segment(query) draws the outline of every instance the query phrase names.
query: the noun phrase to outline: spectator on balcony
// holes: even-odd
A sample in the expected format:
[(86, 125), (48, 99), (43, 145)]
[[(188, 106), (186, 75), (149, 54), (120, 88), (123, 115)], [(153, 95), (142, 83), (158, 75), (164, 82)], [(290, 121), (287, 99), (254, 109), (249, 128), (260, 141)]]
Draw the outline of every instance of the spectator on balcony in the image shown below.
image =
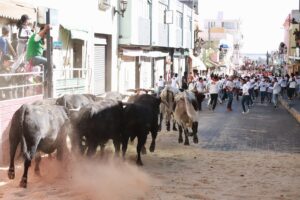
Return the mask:
[(20, 20), (17, 23), (18, 32), (17, 35), (18, 40), (17, 51), (18, 56), (20, 56), (26, 51), (27, 43), (29, 39), (32, 34), (32, 31), (28, 24), (29, 24), (29, 16), (25, 14), (23, 15), (22, 15)]
[(10, 53), (14, 56), (16, 56), (15, 50), (13, 48), (9, 39), (9, 27), (7, 26), (3, 26), (2, 29), (2, 36), (0, 38), (0, 58), (3, 58), (1, 57)]
[(47, 71), (47, 58), (43, 57), (44, 47), (44, 40), (47, 33), (50, 29), (50, 27), (48, 24), (46, 25), (40, 29), (39, 33), (35, 34), (32, 35), (29, 39), (27, 49), (26, 59), (32, 63), (30, 64), (34, 66), (42, 64), (45, 68), (45, 71)]
[[(11, 84), (11, 76), (3, 76), (6, 74), (11, 73), (11, 67), (14, 62), (13, 57), (10, 55), (7, 54), (2, 56), (2, 61), (0, 67), (0, 88), (9, 87)], [(12, 97), (12, 93), (11, 89), (7, 89), (9, 88), (5, 89), (0, 89), (0, 100), (10, 99)]]

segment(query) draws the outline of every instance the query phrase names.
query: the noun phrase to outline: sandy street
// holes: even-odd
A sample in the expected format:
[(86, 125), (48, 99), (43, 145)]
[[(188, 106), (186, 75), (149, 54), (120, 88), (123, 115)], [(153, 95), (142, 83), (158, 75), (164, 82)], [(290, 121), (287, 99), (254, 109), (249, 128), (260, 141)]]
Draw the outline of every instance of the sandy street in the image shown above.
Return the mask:
[(23, 169), (22, 165), (16, 168), (16, 180), (7, 180), (7, 168), (0, 168), (0, 200), (11, 200), (27, 199), (36, 200), (52, 200), (56, 199), (75, 200), (96, 200), (107, 199), (111, 200), (142, 199), (172, 200), (176, 199), (225, 200), (257, 199), (268, 200), (295, 200), (300, 199), (300, 154), (278, 153), (267, 151), (258, 151), (244, 152), (238, 151), (224, 152), (201, 149), (198, 145), (185, 146), (177, 143), (177, 135), (173, 132), (159, 134), (156, 152), (152, 154), (150, 153), (142, 157), (145, 167), (138, 167), (134, 165), (135, 153), (135, 147), (131, 146), (127, 155), (127, 162), (107, 160), (108, 161), (94, 161), (90, 162), (76, 161), (70, 162), (68, 166), (62, 165), (55, 160), (46, 157), (42, 160), (41, 171), (42, 177), (35, 176), (32, 166), (30, 170), (28, 188), (24, 189), (18, 186)]

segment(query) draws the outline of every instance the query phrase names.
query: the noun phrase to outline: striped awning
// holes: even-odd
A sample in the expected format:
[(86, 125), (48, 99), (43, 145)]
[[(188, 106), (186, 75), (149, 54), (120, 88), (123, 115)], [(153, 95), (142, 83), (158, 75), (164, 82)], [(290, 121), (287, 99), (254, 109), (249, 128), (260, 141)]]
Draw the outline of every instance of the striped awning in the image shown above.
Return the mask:
[(19, 20), (23, 14), (27, 14), (31, 19), (32, 21), (36, 21), (37, 15), (36, 8), (32, 6), (22, 3), (20, 3), (16, 1), (5, 1), (1, 0), (0, 3), (0, 17), (6, 18), (14, 20)]

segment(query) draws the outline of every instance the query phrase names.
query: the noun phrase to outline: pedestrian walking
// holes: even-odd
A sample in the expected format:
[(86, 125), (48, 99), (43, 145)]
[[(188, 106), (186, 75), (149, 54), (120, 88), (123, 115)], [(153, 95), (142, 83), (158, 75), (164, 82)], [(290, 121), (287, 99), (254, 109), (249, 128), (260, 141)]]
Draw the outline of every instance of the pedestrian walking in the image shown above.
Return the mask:
[(165, 81), (162, 76), (162, 74), (159, 78), (159, 79), (156, 84), (158, 89), (157, 92), (157, 96), (159, 97), (161, 93), (162, 89), (163, 90), (165, 86)]
[(264, 102), (264, 101), (266, 94), (267, 89), (267, 85), (265, 81), (265, 78), (263, 78), (260, 83), (259, 86), (260, 90), (261, 102), (262, 105)]
[(273, 96), (272, 101), (273, 99), (274, 108), (277, 108), (278, 104), (278, 97), (281, 90), (280, 84), (278, 82), (277, 78), (274, 78), (273, 86), (272, 90), (273, 88)]
[(211, 81), (208, 85), (207, 87), (209, 91), (210, 96), (210, 100), (209, 109), (213, 110), (213, 111), (215, 110), (218, 98), (218, 94), (220, 89), (218, 82), (218, 77), (216, 76), (214, 76)]
[(295, 80), (295, 79), (294, 75), (289, 82), (288, 85), (288, 91), (287, 89), (288, 99), (291, 100), (292, 100), (294, 96), (297, 83)]
[[(249, 84), (247, 84), (245, 79), (242, 79), (242, 103), (241, 101), (243, 111), (242, 114), (245, 114), (249, 113), (249, 107), (250, 109), (249, 102), (249, 97), (250, 99), (249, 90)], [(246, 104), (248, 108), (246, 111), (246, 108), (245, 104)]]
[(227, 80), (225, 90), (226, 88), (226, 91), (228, 99), (227, 107), (227, 111), (232, 111), (232, 107), (233, 95), (233, 91), (235, 86), (234, 85), (232, 76), (231, 78), (230, 76)]

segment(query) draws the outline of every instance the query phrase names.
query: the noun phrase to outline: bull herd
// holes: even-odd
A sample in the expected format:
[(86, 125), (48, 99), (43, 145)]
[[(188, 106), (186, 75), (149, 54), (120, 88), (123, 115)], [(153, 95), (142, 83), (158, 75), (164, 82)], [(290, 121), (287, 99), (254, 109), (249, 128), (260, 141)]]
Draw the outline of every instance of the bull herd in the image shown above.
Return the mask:
[(148, 133), (151, 132), (152, 140), (149, 148), (150, 152), (154, 152), (157, 133), (161, 130), (163, 117), (165, 117), (167, 131), (170, 131), (170, 122), (173, 118), (173, 129), (176, 130), (178, 125), (179, 133), (178, 143), (183, 143), (182, 132), (185, 136), (184, 144), (189, 146), (189, 141), (188, 136), (192, 136), (194, 143), (198, 142), (197, 134), (198, 124), (198, 109), (195, 97), (193, 93), (187, 91), (181, 92), (176, 89), (167, 86), (158, 97), (154, 94), (137, 94), (131, 97), (126, 101), (113, 95), (107, 95), (101, 98), (88, 94), (82, 94), (66, 95), (54, 100), (44, 100), (22, 105), (13, 115), (9, 134), (10, 154), (10, 163), (8, 171), (8, 175), (9, 179), (15, 179), (15, 172), (14, 159), (18, 145), (20, 144), (22, 153), (24, 156), (24, 172), (19, 186), (26, 188), (27, 184), (28, 170), (31, 164), (31, 160), (35, 157), (35, 173), (39, 174), (39, 164), (41, 160), (40, 152), (50, 154), (56, 151), (57, 160), (63, 160), (69, 150), (67, 146), (67, 137), (70, 137), (71, 148), (71, 152), (77, 155), (77, 153), (89, 157), (93, 157), (100, 145), (100, 155), (104, 153), (106, 143), (111, 139), (113, 142), (115, 150), (115, 155), (118, 156), (122, 148), (123, 159), (125, 156), (129, 140), (133, 141), (137, 137), (137, 157), (136, 164), (143, 165), (141, 158), (141, 153), (146, 151), (145, 146)]

